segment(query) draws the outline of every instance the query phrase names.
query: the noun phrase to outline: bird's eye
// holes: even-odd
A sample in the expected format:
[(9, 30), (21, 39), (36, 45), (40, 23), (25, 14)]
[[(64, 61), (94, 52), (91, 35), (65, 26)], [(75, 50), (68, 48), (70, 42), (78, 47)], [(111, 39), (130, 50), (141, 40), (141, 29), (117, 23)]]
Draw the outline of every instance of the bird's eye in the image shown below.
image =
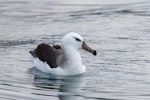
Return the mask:
[(78, 38), (75, 38), (77, 42), (78, 41), (82, 41)]

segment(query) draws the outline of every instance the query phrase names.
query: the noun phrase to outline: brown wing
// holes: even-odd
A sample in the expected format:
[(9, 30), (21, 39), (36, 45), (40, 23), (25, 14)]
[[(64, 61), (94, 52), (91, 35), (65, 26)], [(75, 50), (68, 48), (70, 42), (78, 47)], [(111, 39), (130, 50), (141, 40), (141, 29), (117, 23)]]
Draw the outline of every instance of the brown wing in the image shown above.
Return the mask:
[(61, 46), (59, 45), (53, 45), (53, 48), (57, 49), (61, 49)]
[(57, 54), (56, 49), (51, 46), (50, 46), (46, 44), (43, 43), (39, 45), (38, 46), (35, 50), (35, 52), (37, 56), (41, 61), (45, 62), (46, 61), (48, 65), (52, 68), (56, 68), (57, 66)]

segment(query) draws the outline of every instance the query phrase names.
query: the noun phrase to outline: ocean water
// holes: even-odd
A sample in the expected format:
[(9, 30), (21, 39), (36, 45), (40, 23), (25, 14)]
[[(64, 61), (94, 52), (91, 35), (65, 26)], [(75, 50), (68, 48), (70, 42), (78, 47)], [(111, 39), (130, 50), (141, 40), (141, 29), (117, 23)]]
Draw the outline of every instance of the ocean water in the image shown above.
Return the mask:
[[(0, 100), (149, 100), (150, 98), (150, 0), (83, 0), (77, 0), (73, 1), (69, 0), (0, 0)], [(43, 73), (34, 68), (34, 65), (29, 61), (28, 54), (29, 50), (33, 49), (40, 43), (56, 44), (61, 42), (61, 38), (68, 32), (76, 32), (83, 36), (84, 39), (89, 46), (97, 50), (98, 55), (94, 56), (82, 50), (80, 50), (83, 62), (87, 67), (87, 71), (85, 74), (78, 76), (57, 76)]]

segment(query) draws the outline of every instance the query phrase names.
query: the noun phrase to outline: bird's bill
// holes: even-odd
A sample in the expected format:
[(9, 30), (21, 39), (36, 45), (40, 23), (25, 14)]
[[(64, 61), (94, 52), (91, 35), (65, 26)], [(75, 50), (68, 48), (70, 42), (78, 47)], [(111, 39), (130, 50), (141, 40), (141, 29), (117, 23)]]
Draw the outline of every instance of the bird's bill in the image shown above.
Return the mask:
[(82, 49), (83, 49), (91, 53), (96, 56), (97, 54), (96, 50), (94, 50), (88, 46), (85, 42), (84, 41), (82, 45)]

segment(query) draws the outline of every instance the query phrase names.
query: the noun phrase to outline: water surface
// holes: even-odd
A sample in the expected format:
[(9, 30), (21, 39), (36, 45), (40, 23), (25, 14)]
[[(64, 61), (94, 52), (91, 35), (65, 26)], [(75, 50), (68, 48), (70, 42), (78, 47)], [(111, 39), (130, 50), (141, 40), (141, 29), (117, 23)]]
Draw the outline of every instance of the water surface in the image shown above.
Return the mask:
[[(1, 0), (0, 3), (0, 99), (3, 100), (110, 100), (149, 100), (150, 98), (150, 52), (150, 2), (147, 0), (115, 0), (93, 0), (84, 1), (79, 0), (72, 2), (68, 0), (60, 1), (62, 0)], [(97, 50), (98, 54), (96, 57), (82, 50), (80, 51), (82, 54), (83, 62), (87, 67), (87, 71), (84, 75), (76, 76), (70, 76), (66, 77), (62, 76), (56, 76), (43, 73), (35, 69), (33, 65), (28, 58), (28, 51), (36, 47), (40, 43), (44, 42), (49, 44), (60, 43), (62, 37), (67, 33), (72, 31), (80, 34), (91, 47)]]

